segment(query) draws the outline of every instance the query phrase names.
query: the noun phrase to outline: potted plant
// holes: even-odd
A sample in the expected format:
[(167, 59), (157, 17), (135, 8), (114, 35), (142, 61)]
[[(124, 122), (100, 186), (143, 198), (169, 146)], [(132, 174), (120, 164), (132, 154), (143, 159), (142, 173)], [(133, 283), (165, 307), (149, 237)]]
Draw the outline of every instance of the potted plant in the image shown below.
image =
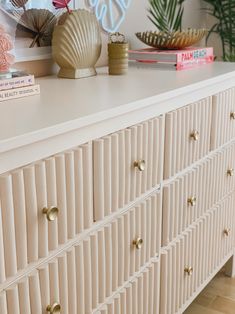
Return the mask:
[(222, 45), (223, 61), (231, 61), (235, 62), (235, 0), (205, 0), (203, 1), (209, 5), (203, 8), (208, 14), (214, 17), (216, 21), (209, 31), (207, 38), (208, 39), (212, 33), (218, 34), (221, 40)]

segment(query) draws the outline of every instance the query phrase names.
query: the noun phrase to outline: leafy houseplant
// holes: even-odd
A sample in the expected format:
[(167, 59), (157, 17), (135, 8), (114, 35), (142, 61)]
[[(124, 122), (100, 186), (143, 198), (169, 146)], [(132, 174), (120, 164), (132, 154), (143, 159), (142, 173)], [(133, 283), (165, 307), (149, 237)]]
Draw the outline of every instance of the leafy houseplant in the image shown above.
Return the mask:
[(183, 2), (186, 0), (149, 0), (149, 2), (150, 8), (148, 9), (149, 15), (148, 17), (152, 23), (156, 26), (159, 31), (171, 32), (175, 31), (182, 30), (182, 19), (184, 11)]
[(210, 15), (217, 19), (215, 24), (211, 28), (208, 34), (207, 39), (209, 38), (212, 33), (218, 34), (222, 42), (223, 58), (224, 61), (231, 61), (235, 62), (235, 0), (204, 0), (205, 3), (209, 4), (209, 6), (203, 9)]

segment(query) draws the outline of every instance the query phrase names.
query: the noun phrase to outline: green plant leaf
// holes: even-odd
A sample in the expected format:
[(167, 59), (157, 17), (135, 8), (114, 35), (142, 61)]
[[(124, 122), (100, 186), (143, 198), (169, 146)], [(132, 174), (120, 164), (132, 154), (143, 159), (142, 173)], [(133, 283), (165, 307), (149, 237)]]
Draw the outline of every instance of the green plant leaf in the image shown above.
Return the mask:
[(148, 17), (150, 20), (156, 27), (159, 31), (171, 32), (179, 30), (181, 30), (182, 26), (182, 20), (184, 9), (183, 4), (185, 0), (149, 0), (149, 4), (150, 6), (148, 10), (149, 14)]

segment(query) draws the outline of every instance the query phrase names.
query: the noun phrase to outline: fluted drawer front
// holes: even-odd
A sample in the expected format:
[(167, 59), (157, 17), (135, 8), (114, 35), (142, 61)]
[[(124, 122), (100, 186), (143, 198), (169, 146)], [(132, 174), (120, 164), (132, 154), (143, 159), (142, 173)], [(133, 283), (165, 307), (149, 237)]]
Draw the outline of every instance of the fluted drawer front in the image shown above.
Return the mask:
[(65, 243), (70, 239), (74, 238), (76, 234), (81, 232), (92, 225), (93, 221), (92, 174), (92, 149), (91, 144), (86, 144), (73, 150), (66, 152), (36, 163), (0, 176), (0, 270), (0, 285), (7, 278), (15, 275), (19, 269), (23, 269), (30, 263), (38, 260), (39, 258), (47, 256), (49, 252), (55, 249), (60, 245)]
[(93, 313), (95, 314), (155, 314), (159, 314), (159, 306), (160, 296), (159, 292), (160, 288), (160, 262), (156, 260), (132, 281), (123, 289), (118, 293), (113, 296), (109, 301), (98, 310)]
[[(72, 313), (77, 314), (92, 313), (111, 296), (133, 276), (140, 271), (141, 266), (143, 266), (158, 254), (160, 250), (161, 232), (161, 193), (156, 193), (155, 195), (147, 199), (134, 208), (124, 214), (119, 216), (110, 223), (88, 236), (81, 242), (40, 268), (18, 283), (14, 285), (0, 290), (0, 304), (8, 309), (3, 314), (15, 314), (46, 313), (46, 309), (55, 304), (59, 304), (62, 314), (68, 314)], [(154, 274), (150, 283), (146, 281), (148, 278), (143, 275), (141, 281), (145, 280), (146, 285), (158, 285), (159, 282), (154, 283)], [(156, 296), (152, 297), (154, 302), (158, 302)], [(141, 288), (140, 292), (145, 296), (145, 291)], [(158, 272), (155, 278), (159, 278)], [(127, 306), (132, 306), (128, 304), (131, 300), (127, 302)], [(155, 292), (151, 289), (150, 294)], [(155, 271), (153, 266), (151, 272)]]
[(91, 253), (91, 284), (93, 296), (92, 297), (92, 309), (95, 309), (98, 305), (103, 303), (107, 297), (109, 297), (132, 276), (146, 263), (160, 251), (161, 233), (161, 193), (157, 194), (147, 199), (124, 214), (115, 219), (110, 223), (90, 237)]
[[(67, 314), (74, 313), (78, 314), (91, 313), (84, 311), (86, 305), (84, 302), (84, 295), (89, 294), (87, 290), (82, 292), (82, 300), (81, 297), (81, 290), (86, 278), (86, 270), (84, 266), (87, 256), (86, 245), (84, 251), (77, 247), (71, 249), (46, 265), (41, 268), (34, 271), (29, 276), (22, 279), (20, 281), (0, 292), (0, 314), (7, 314), (58, 313)], [(1, 311), (2, 307), (5, 311)]]
[(215, 149), (231, 140), (231, 139), (235, 139), (235, 88), (232, 88), (225, 91), (219, 93), (213, 97), (213, 108), (212, 121), (211, 144), (211, 149)]
[(230, 146), (225, 148), (220, 151), (213, 154), (185, 174), (177, 178), (163, 187), (163, 227), (162, 244), (165, 246), (183, 232), (188, 227), (223, 198), (235, 189), (235, 162), (234, 156), (235, 154), (235, 144), (231, 144)]
[(164, 148), (163, 144), (164, 128), (164, 117), (158, 117), (110, 135), (100, 139), (95, 140), (93, 144), (94, 150), (94, 210), (95, 220), (101, 220), (105, 216), (116, 211), (143, 194), (147, 191), (159, 185), (162, 179), (163, 171), (163, 154)]
[(204, 282), (213, 271), (224, 263), (226, 258), (232, 253), (235, 237), (235, 232), (233, 224), (235, 217), (234, 211), (235, 199), (235, 194), (233, 193), (216, 207), (203, 216), (203, 218), (196, 223), (168, 246), (161, 256), (161, 297), (160, 314), (171, 314), (178, 313), (183, 306)]
[(212, 97), (208, 97), (198, 102), (176, 110), (166, 114), (165, 141), (164, 178), (167, 179), (173, 176), (177, 173), (201, 158), (209, 152), (210, 148), (210, 134), (212, 110)]

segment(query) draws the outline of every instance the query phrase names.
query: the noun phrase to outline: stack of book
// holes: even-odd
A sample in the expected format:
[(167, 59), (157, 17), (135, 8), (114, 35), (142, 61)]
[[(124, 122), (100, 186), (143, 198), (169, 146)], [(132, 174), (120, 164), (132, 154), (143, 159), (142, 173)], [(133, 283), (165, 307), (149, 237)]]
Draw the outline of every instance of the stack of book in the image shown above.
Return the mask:
[(1, 73), (0, 76), (0, 101), (24, 97), (34, 95), (40, 94), (40, 86), (37, 84), (35, 84), (35, 80), (33, 75), (26, 74), (25, 72), (17, 71), (13, 71), (9, 73), (11, 74), (5, 74)]
[(205, 48), (188, 48), (181, 50), (157, 50), (153, 48), (149, 48), (136, 50), (129, 50), (129, 56), (130, 64), (136, 64), (150, 67), (154, 67), (159, 65), (171, 65), (177, 70), (192, 68), (196, 66), (210, 63), (214, 61), (214, 53), (212, 47)]

